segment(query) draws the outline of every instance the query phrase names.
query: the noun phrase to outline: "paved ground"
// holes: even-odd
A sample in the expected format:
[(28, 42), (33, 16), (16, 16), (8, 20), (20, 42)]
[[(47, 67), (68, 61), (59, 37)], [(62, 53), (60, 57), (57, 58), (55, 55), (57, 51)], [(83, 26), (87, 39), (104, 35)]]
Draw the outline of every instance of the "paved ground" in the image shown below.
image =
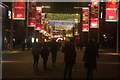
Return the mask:
[[(13, 80), (20, 79), (27, 80), (25, 79), (31, 80), (35, 80), (52, 79), (62, 79), (63, 77), (64, 70), (63, 53), (62, 53), (59, 51), (58, 53), (56, 66), (54, 67), (52, 66), (51, 59), (51, 55), (49, 55), (48, 66), (48, 70), (46, 71), (43, 70), (42, 60), (40, 57), (39, 64), (39, 71), (34, 71), (32, 66), (33, 62), (33, 58), (30, 50), (25, 50), (27, 51), (15, 51), (9, 52), (11, 51), (5, 51), (3, 52), (2, 71), (2, 75), (3, 79), (9, 79)], [(100, 58), (98, 60), (98, 65), (97, 70), (94, 71), (94, 78), (97, 79), (115, 79), (119, 79), (120, 73), (120, 55), (116, 53), (100, 53)], [(72, 78), (73, 76), (73, 79), (79, 79), (81, 80), (86, 78), (86, 71), (84, 67), (84, 63), (82, 62), (83, 52), (79, 51), (78, 52), (77, 57), (77, 61), (75, 65), (74, 66)]]

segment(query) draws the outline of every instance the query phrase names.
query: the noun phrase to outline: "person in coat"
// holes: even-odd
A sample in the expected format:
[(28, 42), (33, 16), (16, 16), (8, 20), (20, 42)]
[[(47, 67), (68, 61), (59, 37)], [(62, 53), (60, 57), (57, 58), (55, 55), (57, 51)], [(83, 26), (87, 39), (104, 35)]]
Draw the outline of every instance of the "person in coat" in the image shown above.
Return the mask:
[(97, 61), (96, 58), (99, 58), (98, 50), (98, 46), (96, 42), (94, 40), (90, 40), (88, 44), (85, 49), (85, 54), (84, 52), (83, 60), (85, 63), (85, 65), (84, 65), (87, 70), (87, 78), (90, 80), (93, 78), (93, 70), (96, 69), (97, 65)]
[(70, 80), (72, 76), (72, 70), (74, 63), (75, 65), (76, 57), (76, 51), (74, 43), (74, 42), (73, 38), (72, 40), (69, 41), (71, 42), (66, 42), (64, 47), (63, 48), (62, 52), (64, 53), (64, 58), (65, 66), (64, 75), (64, 79), (66, 79), (67, 73), (69, 73), (68, 76)]
[(50, 50), (52, 57), (52, 61), (54, 67), (56, 62), (57, 56), (58, 46), (55, 40), (54, 40), (50, 42)]
[(41, 50), (42, 44), (40, 43), (35, 43), (33, 47), (32, 48), (32, 53), (34, 61), (33, 65), (34, 69), (38, 69), (38, 65), (39, 57)]
[(48, 43), (45, 42), (43, 45), (42, 49), (41, 50), (41, 56), (43, 59), (43, 64), (44, 70), (46, 70), (46, 66), (48, 59), (48, 57), (50, 52)]

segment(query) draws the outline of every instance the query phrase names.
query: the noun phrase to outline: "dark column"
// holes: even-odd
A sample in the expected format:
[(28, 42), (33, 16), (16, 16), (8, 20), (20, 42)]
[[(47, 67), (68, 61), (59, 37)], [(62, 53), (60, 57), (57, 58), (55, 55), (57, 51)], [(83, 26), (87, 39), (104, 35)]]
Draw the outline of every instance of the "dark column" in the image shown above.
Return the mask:
[[(83, 40), (82, 35), (82, 18), (83, 20), (82, 16), (82, 12), (80, 13), (79, 12), (80, 16), (80, 23), (78, 23), (78, 31), (80, 39), (80, 42), (83, 42), (82, 38)], [(82, 11), (82, 8), (81, 10)]]
[(88, 43), (88, 32), (83, 32), (82, 35), (82, 41), (83, 45), (87, 45)]
[(11, 23), (10, 30), (10, 49), (12, 52), (13, 48), (13, 21), (14, 23), (13, 19), (11, 19)]
[[(2, 61), (2, 7), (0, 7), (0, 61)], [(2, 64), (0, 64), (0, 79), (2, 79)]]
[(118, 18), (117, 31), (117, 47), (116, 52), (119, 53), (120, 53), (120, 21), (119, 23), (120, 19), (120, 14), (119, 16), (120, 12), (120, 2), (119, 0), (118, 12)]
[(26, 29), (26, 33), (25, 31), (26, 35), (26, 42), (25, 45), (27, 49), (28, 45), (27, 47), (28, 37), (28, 32), (27, 19), (27, 10), (28, 12), (27, 7), (27, 3), (26, 1), (26, 5), (25, 16), (25, 20), (24, 25)]
[[(91, 14), (92, 14), (91, 10), (92, 10), (90, 5), (89, 10), (89, 31), (88, 36), (89, 34), (88, 41), (94, 39), (97, 41), (95, 42), (99, 42), (99, 21), (98, 24), (98, 28), (90, 28), (91, 26)], [(100, 14), (99, 7), (101, 6), (98, 6), (98, 21), (99, 19), (99, 12)], [(91, 4), (91, 3), (90, 2), (90, 4)]]
[(97, 41), (98, 41), (98, 28), (90, 28), (89, 36), (89, 40), (94, 39)]
[(34, 27), (28, 27), (28, 42), (27, 47), (30, 48), (31, 48), (33, 44), (31, 40), (33, 36), (34, 38)]

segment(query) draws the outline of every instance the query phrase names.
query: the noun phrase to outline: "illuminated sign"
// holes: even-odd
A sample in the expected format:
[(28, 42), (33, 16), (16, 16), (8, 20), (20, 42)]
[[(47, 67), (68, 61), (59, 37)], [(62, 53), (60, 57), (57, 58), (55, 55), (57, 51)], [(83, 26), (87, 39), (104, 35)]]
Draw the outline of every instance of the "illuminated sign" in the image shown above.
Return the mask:
[(41, 13), (41, 30), (44, 30), (45, 25), (44, 27), (45, 19), (45, 13)]
[(36, 22), (36, 19), (34, 18), (29, 18), (28, 21), (28, 26), (31, 27), (35, 26)]
[(36, 7), (36, 23), (35, 30), (41, 30), (41, 17), (42, 7)]
[(98, 17), (99, 15), (99, 10), (98, 9), (99, 5), (98, 0), (90, 0), (92, 1), (91, 6), (91, 10), (90, 15), (91, 13), (90, 20), (90, 28), (99, 28), (99, 21), (98, 23), (99, 19)]
[(44, 24), (41, 24), (41, 28), (40, 26), (41, 30), (44, 30)]
[(40, 20), (39, 22), (37, 19), (36, 24), (35, 30), (41, 30), (40, 26), (41, 28)]
[(27, 16), (28, 16), (27, 19), (27, 23), (28, 27), (35, 27), (36, 25), (36, 3), (34, 2), (28, 2), (28, 6), (27, 9), (28, 7)]
[(98, 28), (99, 24), (98, 26), (98, 20), (91, 20), (91, 22), (90, 26), (92, 26), (94, 28)]
[(88, 32), (89, 30), (89, 8), (83, 8), (82, 11), (83, 12), (82, 17), (83, 17), (82, 22), (82, 31), (84, 32)]
[(25, 20), (25, 4), (24, 0), (16, 0), (13, 4), (13, 9), (12, 7), (13, 13), (12, 12), (13, 15), (13, 19), (16, 20)]
[(110, 1), (106, 3), (106, 14), (105, 21), (112, 22), (116, 22), (117, 20), (117, 4), (116, 0), (111, 0), (113, 1), (110, 0)]

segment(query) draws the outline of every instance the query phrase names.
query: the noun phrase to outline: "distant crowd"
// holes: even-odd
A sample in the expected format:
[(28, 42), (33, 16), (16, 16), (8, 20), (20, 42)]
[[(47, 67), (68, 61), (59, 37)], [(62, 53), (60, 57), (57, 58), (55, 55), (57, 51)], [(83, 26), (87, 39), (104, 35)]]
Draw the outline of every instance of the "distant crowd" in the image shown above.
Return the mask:
[[(67, 74), (68, 76), (69, 77), (67, 78), (72, 79), (72, 70), (73, 66), (76, 62), (76, 57), (77, 55), (76, 46), (78, 50), (80, 47), (81, 51), (83, 46), (81, 45), (83, 44), (75, 44), (75, 40), (73, 39), (71, 39), (67, 41), (57, 42), (54, 40), (50, 41), (52, 42), (47, 42), (35, 43), (32, 48), (32, 53), (34, 61), (33, 66), (35, 70), (38, 70), (38, 65), (39, 57), (41, 56), (43, 60), (43, 65), (45, 72), (47, 69), (47, 63), (49, 54), (51, 54), (52, 60), (52, 64), (54, 68), (56, 62), (57, 56), (58, 49), (59, 51), (61, 48), (61, 52), (64, 53), (64, 61), (65, 65), (64, 74), (63, 78), (66, 79)], [(87, 78), (90, 80), (94, 79), (93, 78), (93, 70), (96, 69), (97, 65), (97, 59), (95, 58), (99, 58), (99, 54), (98, 52), (99, 46), (96, 42), (95, 40), (90, 40), (88, 44), (85, 47), (83, 59), (84, 63), (84, 66), (87, 70)]]

